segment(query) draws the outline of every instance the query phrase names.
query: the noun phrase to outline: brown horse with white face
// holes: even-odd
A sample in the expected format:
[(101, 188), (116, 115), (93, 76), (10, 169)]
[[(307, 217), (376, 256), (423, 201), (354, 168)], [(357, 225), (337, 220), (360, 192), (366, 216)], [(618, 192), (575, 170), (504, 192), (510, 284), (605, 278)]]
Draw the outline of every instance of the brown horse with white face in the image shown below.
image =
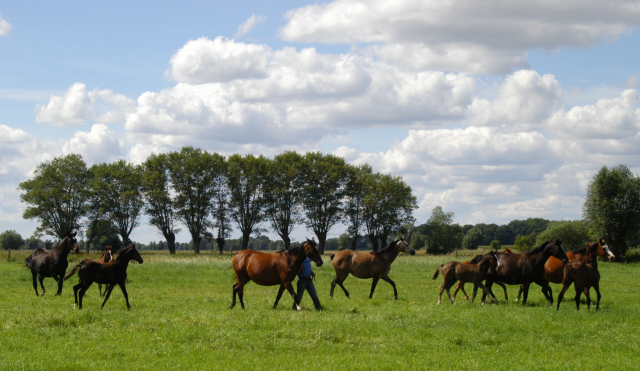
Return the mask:
[(42, 291), (42, 295), (46, 294), (43, 283), (44, 277), (52, 277), (58, 284), (57, 296), (61, 294), (63, 285), (63, 278), (66, 272), (68, 265), (68, 254), (77, 246), (77, 242), (75, 238), (77, 232), (70, 233), (56, 246), (50, 250), (39, 248), (35, 249), (26, 260), (26, 266), (31, 270), (33, 281), (33, 285), (36, 295), (39, 296), (35, 277), (38, 277)]
[(294, 305), (296, 310), (300, 310), (300, 307), (296, 301), (294, 289), (291, 283), (295, 278), (297, 274), (300, 270), (304, 261), (307, 257), (319, 267), (322, 266), (323, 262), (314, 240), (308, 240), (296, 247), (274, 253), (264, 253), (253, 250), (242, 250), (235, 255), (232, 261), (237, 283), (233, 285), (233, 293), (232, 302), (228, 309), (234, 308), (236, 301), (236, 295), (238, 296), (242, 309), (244, 309), (243, 294), (243, 289), (245, 285), (251, 281), (263, 286), (269, 286), (280, 285), (279, 291), (273, 308), (276, 308), (279, 300), (285, 289), (287, 290), (294, 300)]
[(380, 278), (387, 282), (393, 287), (394, 293), (394, 298), (398, 299), (397, 289), (395, 284), (388, 276), (391, 265), (401, 251), (414, 256), (416, 251), (402, 238), (393, 242), (383, 249), (376, 252), (367, 253), (348, 250), (342, 250), (331, 256), (332, 262), (336, 275), (331, 284), (330, 296), (332, 297), (336, 285), (340, 286), (348, 298), (349, 294), (343, 285), (343, 283), (350, 274), (357, 278), (364, 279), (373, 278), (370, 295), (371, 299)]

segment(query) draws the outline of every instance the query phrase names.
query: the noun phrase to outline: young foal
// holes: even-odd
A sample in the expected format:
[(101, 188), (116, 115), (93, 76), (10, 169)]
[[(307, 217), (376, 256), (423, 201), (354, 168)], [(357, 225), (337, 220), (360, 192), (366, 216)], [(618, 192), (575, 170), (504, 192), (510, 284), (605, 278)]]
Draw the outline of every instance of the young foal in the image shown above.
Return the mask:
[[(454, 290), (453, 297), (455, 301), (455, 299), (459, 290), (462, 290), (463, 294), (464, 294), (466, 299), (469, 300), (469, 298), (464, 288), (464, 282), (460, 281), (456, 286)], [(485, 256), (483, 255), (477, 255), (469, 261), (464, 262), (461, 264), (477, 263)], [(499, 254), (512, 254), (513, 250), (509, 248), (505, 248), (502, 252), (496, 252), (496, 257)], [(505, 297), (505, 301), (508, 301), (508, 297), (506, 287), (504, 284), (497, 282), (495, 283), (501, 286), (504, 292)]]
[(388, 276), (391, 265), (400, 252), (408, 253), (415, 256), (415, 250), (409, 246), (409, 244), (402, 238), (393, 242), (383, 249), (377, 252), (364, 253), (351, 250), (342, 250), (331, 256), (333, 266), (336, 273), (335, 277), (331, 284), (330, 297), (332, 297), (336, 284), (340, 286), (348, 298), (349, 294), (343, 285), (344, 280), (351, 274), (356, 277), (362, 279), (373, 278), (369, 299), (372, 298), (375, 288), (380, 278), (392, 285), (394, 292), (394, 298), (398, 299), (397, 289), (395, 284)]
[(592, 254), (588, 262), (570, 262), (564, 266), (564, 273), (563, 286), (558, 296), (557, 309), (558, 310), (565, 292), (571, 285), (573, 282), (576, 294), (574, 299), (576, 303), (576, 309), (579, 310), (580, 300), (581, 293), (584, 291), (587, 301), (588, 310), (590, 307), (591, 300), (589, 291), (592, 286), (595, 290), (597, 295), (596, 310), (598, 310), (601, 297), (599, 289), (599, 284), (600, 276), (597, 265), (597, 254)]
[(442, 292), (446, 289), (450, 301), (453, 305), (454, 301), (449, 290), (458, 280), (462, 283), (471, 282), (475, 285), (471, 302), (473, 303), (479, 286), (485, 293), (489, 295), (492, 300), (497, 303), (499, 301), (495, 297), (482, 282), (487, 276), (491, 270), (495, 270), (499, 265), (497, 256), (495, 251), (492, 251), (482, 257), (478, 263), (461, 263), (453, 261), (445, 264), (441, 264), (436, 270), (432, 278), (435, 280), (437, 277), (441, 268), (443, 272), (443, 281), (439, 293), (438, 305), (441, 301)]
[(143, 263), (143, 259), (133, 245), (122, 250), (114, 262), (102, 263), (86, 259), (77, 264), (64, 278), (65, 281), (77, 272), (80, 279), (80, 283), (74, 286), (75, 307), (82, 309), (82, 299), (87, 289), (95, 282), (107, 285), (107, 289), (106, 296), (102, 304), (101, 308), (104, 306), (116, 284), (120, 286), (126, 301), (127, 308), (130, 308), (127, 292), (125, 286), (125, 281), (127, 277), (127, 269), (130, 261), (133, 260), (141, 264)]

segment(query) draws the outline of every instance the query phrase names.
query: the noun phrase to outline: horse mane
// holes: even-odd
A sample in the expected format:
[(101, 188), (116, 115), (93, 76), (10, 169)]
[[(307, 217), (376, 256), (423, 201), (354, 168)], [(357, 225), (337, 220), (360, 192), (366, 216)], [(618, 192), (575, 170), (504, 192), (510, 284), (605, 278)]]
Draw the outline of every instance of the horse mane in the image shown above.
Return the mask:
[(396, 240), (392, 242), (387, 246), (385, 247), (384, 248), (374, 252), (372, 253), (375, 255), (383, 254), (389, 251), (392, 245), (394, 245), (401, 240)]
[(125, 255), (133, 248), (135, 248), (135, 246), (134, 245), (130, 245), (128, 246), (123, 248), (119, 250), (117, 258), (114, 260), (120, 260), (124, 259)]
[(552, 242), (554, 242), (550, 240), (543, 242), (542, 244), (534, 248), (524, 251), (523, 253), (528, 255), (532, 255), (537, 254), (542, 252), (547, 245), (548, 244)]
[(584, 245), (572, 251), (575, 254), (583, 254), (589, 252), (587, 251), (590, 246), (589, 244), (585, 245)]

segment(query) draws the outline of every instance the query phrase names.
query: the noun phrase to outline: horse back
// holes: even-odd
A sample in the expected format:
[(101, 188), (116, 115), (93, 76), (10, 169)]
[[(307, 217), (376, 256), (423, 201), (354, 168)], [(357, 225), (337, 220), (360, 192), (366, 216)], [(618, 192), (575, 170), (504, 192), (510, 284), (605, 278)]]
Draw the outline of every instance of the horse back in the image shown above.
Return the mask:
[(238, 281), (253, 281), (257, 284), (264, 286), (270, 286), (283, 284), (283, 281), (292, 282), (298, 272), (294, 272), (289, 266), (287, 257), (281, 254), (275, 253), (264, 253), (252, 250), (242, 250), (234, 256), (232, 263)]
[(333, 266), (336, 271), (344, 274), (349, 273), (358, 278), (364, 279), (376, 276), (385, 276), (389, 271), (390, 265), (385, 264), (372, 253), (366, 253), (349, 250), (342, 250), (337, 253), (332, 262)]

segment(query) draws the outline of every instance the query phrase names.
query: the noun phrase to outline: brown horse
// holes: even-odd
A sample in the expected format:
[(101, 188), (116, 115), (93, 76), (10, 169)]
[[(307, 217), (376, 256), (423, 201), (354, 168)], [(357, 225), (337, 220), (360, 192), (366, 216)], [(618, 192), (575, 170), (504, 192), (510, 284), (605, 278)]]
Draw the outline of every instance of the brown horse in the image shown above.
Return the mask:
[(44, 296), (45, 290), (43, 283), (44, 277), (52, 277), (58, 284), (57, 296), (61, 294), (63, 285), (63, 278), (66, 272), (68, 265), (67, 259), (69, 254), (77, 244), (75, 237), (77, 232), (69, 234), (55, 247), (48, 251), (42, 248), (36, 248), (25, 261), (27, 267), (31, 270), (33, 281), (33, 286), (37, 296), (39, 296), (37, 286), (36, 279), (37, 275)]
[[(109, 246), (105, 246), (102, 254), (99, 259), (96, 260), (96, 262), (101, 263), (107, 263), (113, 260), (113, 257), (111, 252), (113, 247)], [(109, 288), (105, 288), (105, 292), (103, 294), (102, 289), (102, 284), (98, 283), (99, 290), (100, 294), (101, 297), (105, 295), (108, 289)]]
[[(575, 250), (566, 253), (569, 262), (585, 262), (589, 261), (591, 256), (597, 256), (608, 257), (610, 260), (615, 259), (615, 256), (606, 244), (603, 237), (596, 242), (591, 242)], [(551, 283), (562, 284), (565, 275), (564, 270), (565, 264), (551, 255), (545, 264), (545, 273), (544, 278)], [(523, 290), (522, 285), (516, 301), (518, 301)]]
[(332, 263), (336, 273), (335, 277), (331, 284), (330, 297), (332, 297), (336, 284), (340, 286), (348, 298), (349, 294), (343, 285), (343, 283), (350, 273), (357, 278), (364, 279), (373, 278), (370, 295), (371, 299), (380, 278), (387, 282), (393, 287), (394, 293), (394, 298), (398, 299), (397, 289), (395, 284), (388, 276), (391, 265), (401, 251), (415, 256), (415, 250), (402, 238), (393, 242), (386, 247), (376, 252), (364, 253), (351, 250), (343, 250), (331, 255)]
[[(562, 247), (561, 240), (547, 241), (537, 247), (521, 253), (507, 254), (497, 254), (498, 258), (499, 266), (496, 270), (496, 274), (487, 276), (486, 285), (490, 290), (493, 283), (502, 283), (512, 285), (519, 285), (524, 284), (523, 306), (526, 302), (530, 284), (535, 283), (542, 287), (542, 291), (549, 302), (549, 306), (553, 304), (552, 291), (547, 281), (544, 277), (544, 265), (550, 256), (554, 256), (564, 262), (568, 261), (564, 248)], [(486, 292), (482, 298), (483, 303), (486, 296)]]
[(564, 268), (563, 286), (558, 296), (557, 309), (558, 310), (565, 292), (571, 285), (573, 282), (576, 294), (574, 299), (576, 303), (576, 309), (579, 310), (580, 300), (581, 293), (584, 291), (586, 298), (588, 309), (590, 309), (591, 300), (590, 299), (590, 288), (593, 287), (596, 292), (597, 296), (596, 310), (598, 310), (601, 297), (599, 289), (599, 284), (600, 276), (597, 265), (597, 254), (593, 254), (586, 263), (582, 261), (576, 262), (569, 262)]
[(83, 260), (74, 267), (71, 272), (64, 277), (64, 281), (68, 279), (77, 272), (81, 282), (74, 286), (75, 307), (82, 309), (82, 299), (87, 289), (95, 282), (108, 285), (106, 295), (101, 307), (103, 308), (111, 293), (116, 284), (120, 286), (126, 301), (127, 308), (130, 309), (130, 306), (125, 285), (125, 281), (127, 277), (127, 269), (130, 261), (133, 260), (141, 264), (143, 263), (143, 259), (133, 244), (122, 250), (121, 250), (116, 260), (105, 263), (101, 263), (87, 259)]
[(446, 290), (452, 305), (455, 299), (451, 297), (450, 289), (458, 279), (461, 283), (472, 282), (474, 287), (471, 303), (474, 301), (479, 287), (497, 303), (498, 301), (482, 282), (491, 270), (495, 270), (499, 265), (497, 256), (495, 251), (491, 251), (481, 257), (478, 263), (460, 263), (454, 261), (438, 266), (432, 278), (435, 280), (437, 277), (441, 268), (443, 273), (443, 282), (440, 288), (438, 302), (439, 305), (441, 302), (442, 291)]
[(243, 300), (243, 289), (248, 282), (253, 281), (259, 285), (266, 286), (280, 285), (278, 293), (273, 307), (275, 310), (285, 288), (294, 299), (294, 306), (297, 311), (301, 309), (296, 300), (296, 294), (291, 283), (299, 272), (305, 259), (309, 257), (318, 267), (322, 266), (323, 262), (315, 241), (307, 239), (307, 241), (295, 247), (274, 253), (264, 253), (252, 250), (242, 250), (235, 255), (232, 262), (237, 282), (233, 286), (233, 293), (232, 302), (228, 309), (234, 308), (237, 294), (243, 310), (245, 308)]
[[(470, 300), (464, 288), (464, 282), (460, 281), (455, 287), (453, 295), (453, 299), (455, 299), (459, 290), (461, 290), (465, 296), (466, 300)], [(477, 263), (485, 256), (483, 255), (476, 255), (472, 260), (464, 262), (461, 264)], [(505, 301), (508, 301), (508, 297), (506, 287), (504, 284), (496, 282), (496, 283), (503, 288), (504, 293), (505, 297)], [(513, 253), (512, 249), (506, 248), (500, 253), (506, 253), (510, 254)], [(496, 252), (496, 254), (501, 254), (497, 252)]]

